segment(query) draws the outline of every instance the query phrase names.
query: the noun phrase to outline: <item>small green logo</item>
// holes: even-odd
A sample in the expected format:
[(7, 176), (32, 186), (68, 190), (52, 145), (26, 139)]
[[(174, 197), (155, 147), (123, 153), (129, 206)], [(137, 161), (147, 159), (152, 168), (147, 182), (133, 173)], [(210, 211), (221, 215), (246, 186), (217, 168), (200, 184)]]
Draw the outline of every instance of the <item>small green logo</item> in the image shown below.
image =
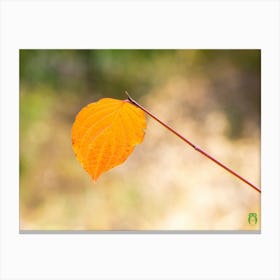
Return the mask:
[(250, 224), (254, 223), (252, 224), (257, 224), (257, 214), (255, 213), (249, 213), (248, 216), (248, 223)]

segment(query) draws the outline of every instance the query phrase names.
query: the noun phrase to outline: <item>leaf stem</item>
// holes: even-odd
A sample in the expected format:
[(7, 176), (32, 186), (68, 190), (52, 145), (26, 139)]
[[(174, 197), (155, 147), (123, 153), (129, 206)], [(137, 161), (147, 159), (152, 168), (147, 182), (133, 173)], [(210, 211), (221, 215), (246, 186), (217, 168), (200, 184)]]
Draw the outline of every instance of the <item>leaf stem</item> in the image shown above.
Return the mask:
[(145, 112), (146, 113), (151, 117), (162, 125), (178, 137), (197, 151), (227, 171), (239, 179), (244, 182), (258, 192), (261, 193), (261, 190), (253, 184), (251, 183), (236, 172), (222, 163), (194, 144), (183, 136), (168, 125), (162, 121), (153, 114), (150, 112), (145, 108), (130, 97), (130, 96), (127, 92), (128, 91), (125, 92), (128, 97), (128, 101)]

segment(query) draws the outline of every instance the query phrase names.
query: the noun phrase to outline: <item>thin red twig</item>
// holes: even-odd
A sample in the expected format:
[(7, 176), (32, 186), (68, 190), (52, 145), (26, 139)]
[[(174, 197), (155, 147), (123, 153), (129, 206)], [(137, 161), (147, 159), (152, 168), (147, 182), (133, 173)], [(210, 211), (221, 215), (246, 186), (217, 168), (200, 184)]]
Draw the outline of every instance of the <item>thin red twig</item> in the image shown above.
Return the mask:
[(184, 137), (168, 125), (159, 119), (145, 108), (130, 97), (128, 93), (126, 91), (126, 93), (128, 97), (128, 101), (136, 106), (142, 110), (162, 125), (178, 137), (197, 151), (205, 156), (226, 170), (230, 173), (244, 182), (255, 190), (261, 193), (261, 190), (253, 184), (251, 183), (233, 170), (228, 167), (200, 148)]

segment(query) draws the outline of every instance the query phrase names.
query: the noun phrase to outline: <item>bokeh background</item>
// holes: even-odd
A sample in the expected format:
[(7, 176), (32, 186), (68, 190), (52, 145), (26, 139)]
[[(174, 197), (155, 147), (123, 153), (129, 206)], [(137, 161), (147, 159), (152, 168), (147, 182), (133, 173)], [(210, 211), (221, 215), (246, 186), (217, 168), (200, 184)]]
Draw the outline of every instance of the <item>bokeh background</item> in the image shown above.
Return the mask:
[[(153, 120), (147, 117), (148, 125), (144, 142), (138, 146), (125, 163), (105, 173), (94, 183), (75, 158), (71, 145), (71, 127), (76, 115), (82, 107), (103, 97), (126, 99), (125, 90), (137, 101), (190, 140), (260, 187), (260, 150), (261, 50), (20, 50), (20, 230), (256, 230), (260, 229), (260, 194), (198, 153)], [(247, 223), (250, 212), (257, 213), (259, 219), (256, 225)]]

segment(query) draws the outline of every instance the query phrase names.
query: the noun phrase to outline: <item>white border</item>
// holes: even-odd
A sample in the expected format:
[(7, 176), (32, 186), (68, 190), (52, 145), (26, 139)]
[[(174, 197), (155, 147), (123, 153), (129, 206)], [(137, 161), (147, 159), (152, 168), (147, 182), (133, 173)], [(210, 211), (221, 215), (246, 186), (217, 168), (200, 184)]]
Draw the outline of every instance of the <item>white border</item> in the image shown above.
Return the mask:
[[(1, 174), (1, 261), (0, 272), (1, 279), (133, 279), (279, 279), (279, 185), (279, 62), (279, 1), (144, 1), (140, 2), (118, 1), (1, 1)], [(18, 230), (18, 56), (19, 48), (195, 48), (262, 48), (262, 233), (258, 235), (197, 235), (193, 234), (181, 235), (101, 235), (20, 235)]]

